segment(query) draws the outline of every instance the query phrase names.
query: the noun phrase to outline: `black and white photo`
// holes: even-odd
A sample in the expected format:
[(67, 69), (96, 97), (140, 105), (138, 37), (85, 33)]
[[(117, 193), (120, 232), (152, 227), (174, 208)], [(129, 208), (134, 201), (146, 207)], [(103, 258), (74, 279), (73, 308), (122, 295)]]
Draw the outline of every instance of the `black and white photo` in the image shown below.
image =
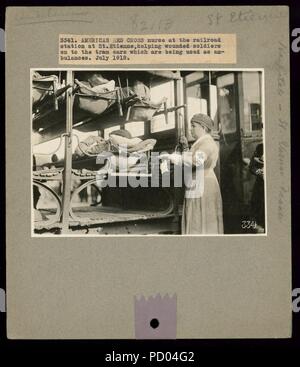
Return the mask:
[(51, 69), (31, 68), (32, 130), (32, 228), (35, 236), (56, 235), (96, 236), (103, 235), (259, 235), (266, 234), (265, 162), (264, 157), (264, 69), (148, 69)]

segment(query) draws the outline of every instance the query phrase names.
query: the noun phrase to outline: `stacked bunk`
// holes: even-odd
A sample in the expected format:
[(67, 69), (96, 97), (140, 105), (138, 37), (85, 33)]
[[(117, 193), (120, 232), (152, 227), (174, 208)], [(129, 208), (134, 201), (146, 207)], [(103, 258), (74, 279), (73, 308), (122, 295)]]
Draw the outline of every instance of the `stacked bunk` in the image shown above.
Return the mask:
[[(32, 77), (32, 124), (34, 143), (38, 144), (55, 139), (60, 137), (60, 145), (66, 130), (67, 109), (66, 104), (66, 92), (70, 90), (73, 97), (73, 112), (72, 117), (73, 138), (77, 139), (77, 146), (72, 156), (72, 180), (78, 183), (71, 194), (71, 202), (73, 201), (91, 186), (96, 193), (96, 200), (90, 204), (90, 208), (86, 209), (80, 208), (76, 211), (72, 203), (70, 210), (71, 225), (77, 225), (81, 223), (111, 221), (125, 216), (127, 220), (141, 217), (135, 212), (139, 210), (147, 211), (147, 200), (140, 199), (145, 197), (145, 190), (137, 190), (101, 187), (101, 179), (106, 179), (110, 175), (122, 176), (139, 175), (151, 177), (150, 166), (148, 162), (143, 175), (141, 171), (142, 162), (141, 157), (150, 153), (156, 143), (156, 139), (145, 139), (133, 138), (129, 132), (123, 129), (117, 129), (111, 132), (107, 139), (92, 134), (107, 125), (112, 126), (122, 121), (150, 121), (155, 115), (163, 113), (167, 119), (168, 113), (184, 106), (168, 108), (164, 96), (157, 104), (151, 101), (149, 87), (139, 79), (121, 78), (110, 72), (105, 75), (95, 72), (76, 72), (73, 84), (66, 84), (63, 72), (51, 73), (35, 72)], [(62, 183), (65, 160), (63, 156), (59, 156), (54, 153), (44, 159), (35, 154), (33, 164), (35, 227), (38, 230), (58, 228), (62, 209)], [(156, 193), (152, 193), (153, 189), (146, 191), (155, 200), (149, 200), (148, 215), (169, 215), (173, 209), (172, 199), (168, 193), (158, 188)], [(38, 207), (39, 196), (41, 189), (47, 189), (54, 198), (58, 207), (55, 214), (47, 213), (42, 215)], [(162, 71), (163, 75), (159, 75), (160, 71), (156, 71), (149, 77), (160, 77), (177, 79), (181, 76), (176, 72)], [(82, 132), (91, 132), (90, 136), (81, 141), (75, 130)], [(60, 181), (60, 188), (55, 190), (47, 182)], [(112, 215), (108, 215), (107, 208), (111, 208)], [(122, 165), (122, 159), (126, 159), (126, 166)], [(143, 214), (142, 218), (146, 219), (147, 215)], [(116, 210), (120, 212), (117, 216)]]

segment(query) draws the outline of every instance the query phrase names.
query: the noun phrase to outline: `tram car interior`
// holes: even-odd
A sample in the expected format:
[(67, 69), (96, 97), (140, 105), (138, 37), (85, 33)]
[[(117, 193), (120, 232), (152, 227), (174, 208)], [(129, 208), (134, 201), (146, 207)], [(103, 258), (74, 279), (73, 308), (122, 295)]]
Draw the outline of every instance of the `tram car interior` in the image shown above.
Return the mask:
[[(263, 143), (262, 80), (262, 71), (136, 70), (32, 70), (32, 108), (33, 224), (34, 234), (64, 234), (63, 223), (67, 223), (67, 233), (83, 234), (180, 234), (180, 219), (184, 188), (172, 185), (173, 165), (168, 166), (171, 173), (171, 185), (163, 188), (160, 161), (152, 159), (153, 153), (170, 152), (183, 152), (181, 137), (186, 137), (190, 147), (193, 142), (190, 132), (190, 120), (194, 113), (208, 114), (214, 122), (213, 137), (219, 146), (219, 161), (215, 171), (221, 188), (225, 234), (244, 233), (247, 229), (241, 229), (241, 222), (251, 219), (251, 201), (255, 178), (248, 166), (258, 145)], [(158, 183), (152, 186), (154, 168), (159, 174)], [(128, 185), (132, 177), (142, 186)], [(65, 148), (68, 141), (72, 148)]]

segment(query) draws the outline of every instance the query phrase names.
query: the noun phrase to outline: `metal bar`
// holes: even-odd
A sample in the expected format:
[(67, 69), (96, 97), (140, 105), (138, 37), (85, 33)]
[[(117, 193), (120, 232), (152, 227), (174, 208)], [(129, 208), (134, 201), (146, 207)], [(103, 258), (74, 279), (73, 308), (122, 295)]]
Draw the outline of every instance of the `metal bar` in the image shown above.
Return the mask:
[[(99, 95), (95, 95), (89, 94), (91, 95), (79, 93), (74, 93), (77, 95), (83, 98), (98, 99), (100, 99), (110, 101), (119, 101), (119, 99), (117, 98), (108, 97), (98, 94)], [(104, 93), (107, 94), (112, 93), (110, 92), (108, 93)]]
[[(71, 190), (72, 168), (72, 134), (73, 112), (73, 100), (72, 89), (68, 89), (66, 96), (66, 124), (65, 147), (65, 156), (64, 163), (63, 182), (62, 205), (62, 233), (68, 233), (69, 229), (69, 218), (71, 195)], [(70, 69), (67, 72), (67, 84), (73, 84), (73, 73)]]
[(167, 102), (164, 102), (164, 109), (165, 121), (168, 126), (168, 121), (169, 123), (168, 119), (168, 115)]
[(57, 86), (56, 81), (53, 81), (53, 100), (54, 110), (57, 111), (58, 109), (58, 101), (56, 96), (57, 92)]
[(243, 82), (243, 72), (235, 72), (234, 75), (234, 89), (233, 91), (234, 95), (234, 99), (236, 119), (236, 129), (238, 140), (238, 146), (239, 150), (238, 155), (239, 155), (237, 164), (238, 168), (239, 176), (240, 193), (243, 203), (244, 203), (245, 196), (243, 180), (243, 171), (241, 162), (243, 162), (243, 150), (244, 140), (241, 133), (241, 126), (244, 121), (241, 123), (242, 118), (243, 120), (244, 103)]
[(31, 88), (40, 90), (49, 91), (47, 92), (53, 91), (53, 89), (44, 87), (34, 86)]
[(129, 106), (127, 111), (126, 120), (127, 121), (129, 121), (131, 110), (131, 106)]
[(177, 109), (185, 108), (186, 106), (186, 104), (183, 105), (172, 107), (167, 108), (166, 110), (164, 109), (156, 111), (153, 116), (157, 116), (163, 114), (165, 114), (167, 110), (167, 113), (169, 113), (179, 110)]
[(117, 102), (118, 106), (119, 116), (121, 117), (123, 116), (123, 112), (121, 102), (121, 96), (119, 87), (116, 91), (117, 98)]

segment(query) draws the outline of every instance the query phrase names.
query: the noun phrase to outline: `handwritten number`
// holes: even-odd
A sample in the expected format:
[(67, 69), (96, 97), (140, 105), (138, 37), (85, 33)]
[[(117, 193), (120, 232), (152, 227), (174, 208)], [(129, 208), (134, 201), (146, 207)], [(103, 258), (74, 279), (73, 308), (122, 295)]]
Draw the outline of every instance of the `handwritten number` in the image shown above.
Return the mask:
[(140, 32), (153, 31), (155, 28), (159, 31), (167, 31), (172, 27), (173, 23), (172, 19), (168, 18), (157, 20), (159, 21), (150, 22), (146, 20), (141, 19), (140, 20), (136, 13), (135, 15), (131, 17), (132, 25), (134, 31), (136, 32)]

